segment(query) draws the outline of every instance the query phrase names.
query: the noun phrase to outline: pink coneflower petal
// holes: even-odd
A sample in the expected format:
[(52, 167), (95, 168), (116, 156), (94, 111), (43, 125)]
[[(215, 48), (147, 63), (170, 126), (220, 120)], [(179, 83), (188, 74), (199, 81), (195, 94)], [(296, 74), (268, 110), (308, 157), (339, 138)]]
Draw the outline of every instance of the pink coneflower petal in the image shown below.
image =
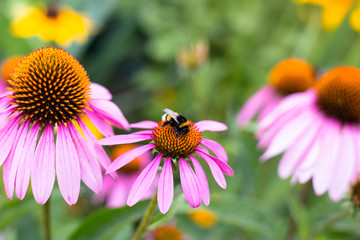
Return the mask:
[(276, 133), (269, 146), (265, 152), (259, 159), (265, 160), (279, 154), (289, 147), (301, 134), (304, 130), (310, 126), (314, 120), (314, 114), (312, 110), (307, 110), (290, 121), (280, 129), (280, 131)]
[(217, 142), (213, 140), (207, 139), (203, 139), (201, 143), (201, 145), (202, 145), (208, 148), (221, 160), (227, 163), (228, 159), (227, 155), (223, 147)]
[(317, 195), (322, 195), (329, 187), (332, 169), (334, 166), (335, 161), (338, 156), (340, 148), (340, 131), (341, 126), (336, 122), (328, 119), (327, 125), (327, 129), (323, 136), (322, 136), (320, 148), (320, 153), (317, 160), (316, 164), (314, 167), (314, 171), (313, 182), (314, 190)]
[(74, 144), (70, 135), (69, 129), (62, 124), (59, 125), (56, 142), (56, 171), (58, 183), (60, 191), (66, 202), (70, 205), (76, 204), (79, 194), (80, 188), (80, 166), (78, 156)]
[(152, 183), (158, 170), (161, 161), (162, 155), (161, 153), (160, 155), (156, 156), (152, 162), (143, 170), (134, 183), (129, 193), (127, 204), (130, 206), (132, 206), (138, 202), (148, 190)]
[(304, 158), (309, 151), (307, 150), (312, 146), (319, 131), (323, 122), (317, 119), (316, 119), (308, 129), (308, 130), (302, 133), (297, 142), (297, 144), (292, 145), (284, 154), (280, 161), (278, 169), (278, 173), (281, 178), (286, 178), (290, 176), (296, 167)]
[(179, 159), (180, 179), (182, 188), (186, 199), (190, 206), (194, 208), (200, 206), (202, 201), (201, 195), (200, 194), (199, 185), (196, 177), (195, 174), (190, 166), (184, 159), (184, 158), (180, 157)]
[(89, 110), (87, 112), (86, 110), (86, 115), (90, 120), (103, 136), (107, 137), (112, 136), (114, 135), (114, 131), (111, 125), (107, 123), (104, 119), (99, 117), (98, 115), (93, 112)]
[(104, 100), (93, 100), (89, 101), (89, 103), (90, 107), (94, 110), (94, 112), (104, 118), (113, 125), (119, 128), (126, 130), (128, 130), (130, 127), (128, 122), (121, 111), (118, 107), (117, 105), (110, 101)]
[[(123, 206), (127, 204), (127, 200), (128, 194), (130, 189), (129, 188), (133, 182), (126, 181), (125, 179), (119, 178), (119, 179), (116, 183), (112, 182), (111, 187), (111, 189), (108, 194), (106, 201), (106, 206), (109, 207), (114, 208)], [(111, 177), (109, 180), (113, 181)]]
[(79, 124), (81, 129), (84, 134), (85, 138), (86, 139), (91, 150), (94, 151), (94, 152), (103, 168), (107, 168), (111, 163), (111, 161), (109, 157), (104, 150), (97, 142), (98, 141), (94, 135), (88, 128), (83, 121), (79, 118), (78, 121)]
[(218, 185), (224, 189), (226, 188), (226, 183), (225, 178), (221, 170), (218, 165), (209, 158), (208, 155), (198, 150), (194, 152), (200, 156), (200, 157), (204, 159), (209, 166), (213, 176)]
[(112, 145), (125, 144), (139, 142), (147, 140), (151, 140), (153, 138), (149, 135), (145, 135), (132, 134), (128, 134), (124, 135), (117, 135), (101, 139), (97, 142), (101, 145)]
[(0, 153), (1, 151), (0, 158), (0, 166), (3, 164), (10, 151), (15, 140), (18, 129), (19, 122), (20, 118), (16, 117), (8, 123), (5, 127), (1, 129), (0, 134)]
[(15, 140), (15, 144), (13, 147), (14, 149), (12, 150), (13, 152), (10, 170), (8, 177), (7, 185), (5, 186), (7, 195), (9, 199), (13, 199), (14, 186), (15, 182), (16, 172), (18, 168), (20, 159), (26, 138), (28, 125), (29, 125), (29, 121), (27, 121), (22, 124), (18, 130)]
[(293, 119), (300, 115), (304, 112), (305, 107), (301, 108), (295, 108), (290, 110), (282, 115), (281, 118), (276, 119), (276, 121), (274, 121), (265, 128), (260, 124), (264, 123), (262, 121), (259, 123), (259, 127), (256, 133), (256, 138), (260, 138), (257, 147), (260, 148), (265, 148), (269, 146), (271, 142), (274, 137), (282, 128), (282, 127)]
[(90, 86), (91, 90), (91, 99), (112, 100), (112, 95), (107, 88), (106, 88), (99, 84), (92, 82)]
[(247, 125), (251, 120), (264, 106), (269, 100), (269, 99), (273, 99), (276, 94), (276, 93), (275, 89), (269, 86), (265, 86), (255, 93), (245, 104), (241, 110), (237, 117), (237, 123), (242, 127)]
[(227, 130), (227, 126), (224, 124), (220, 122), (209, 120), (204, 120), (196, 123), (195, 124), (199, 129), (200, 132), (207, 131), (223, 131)]
[[(357, 141), (353, 136), (359, 136), (359, 130), (353, 127), (349, 126), (344, 126), (342, 130), (341, 138), (340, 143), (341, 144), (339, 153), (336, 159), (334, 164), (331, 179), (330, 177), (329, 194), (330, 198), (334, 201), (340, 200), (349, 187), (351, 182), (352, 174), (354, 170), (356, 162), (356, 145)], [(342, 161), (346, 158), (346, 164)]]
[(47, 201), (51, 194), (55, 180), (55, 151), (54, 136), (53, 131), (51, 125), (47, 125), (44, 130), (42, 134), (35, 152), (34, 159), (34, 163), (33, 167), (31, 171), (31, 184), (35, 200), (40, 204), (43, 204)]
[(316, 96), (316, 93), (312, 90), (308, 90), (307, 92), (295, 93), (288, 96), (278, 105), (274, 111), (263, 119), (259, 124), (259, 129), (264, 129), (266, 128), (282, 115), (286, 113), (295, 109), (298, 111), (301, 108), (308, 108), (309, 105), (313, 105), (309, 103), (313, 103)]
[(210, 202), (210, 196), (208, 183), (206, 175), (201, 165), (194, 156), (190, 155), (189, 156), (193, 164), (198, 181), (201, 193), (202, 199), (205, 205), (208, 206)]
[(273, 97), (273, 98), (267, 102), (263, 109), (262, 108), (260, 115), (259, 113), (258, 119), (259, 121), (263, 120), (266, 116), (276, 108), (282, 100), (283, 98), (284, 97), (274, 96)]
[(16, 175), (15, 187), (15, 191), (18, 198), (21, 200), (24, 198), (29, 185), (30, 177), (34, 162), (34, 158), (39, 128), (39, 124), (35, 124), (29, 131), (27, 135), (25, 144), (24, 145), (23, 153), (19, 161), (19, 164)]
[(147, 129), (153, 129), (153, 128), (158, 126), (159, 125), (155, 122), (151, 121), (143, 121), (139, 122), (130, 124), (130, 128), (134, 128)]
[(197, 150), (196, 153), (200, 151), (201, 152), (206, 155), (209, 159), (216, 163), (224, 174), (231, 176), (233, 176), (233, 171), (230, 166), (226, 163), (210, 155), (206, 149), (201, 147), (197, 147), (196, 150)]
[(70, 124), (69, 122), (68, 127), (70, 131), (72, 140), (74, 143), (75, 148), (78, 155), (79, 159), (81, 174), (81, 178), (86, 185), (92, 190), (96, 193), (100, 192), (103, 184), (102, 181), (102, 174), (100, 166), (93, 151), (91, 151), (88, 145), (83, 137), (80, 133), (71, 122)]
[(132, 135), (151, 135), (152, 137), (153, 133), (153, 130), (142, 130), (144, 131), (140, 131), (136, 132), (130, 134)]
[(118, 169), (122, 167), (151, 149), (155, 148), (155, 145), (153, 144), (146, 144), (148, 145), (141, 146), (133, 149), (123, 154), (113, 161), (110, 166), (106, 169), (106, 173), (114, 172)]
[(165, 160), (162, 171), (161, 172), (158, 185), (158, 193), (157, 197), (159, 209), (161, 213), (165, 214), (169, 209), (171, 205), (173, 200), (174, 192), (173, 174), (172, 169), (171, 158), (168, 156)]

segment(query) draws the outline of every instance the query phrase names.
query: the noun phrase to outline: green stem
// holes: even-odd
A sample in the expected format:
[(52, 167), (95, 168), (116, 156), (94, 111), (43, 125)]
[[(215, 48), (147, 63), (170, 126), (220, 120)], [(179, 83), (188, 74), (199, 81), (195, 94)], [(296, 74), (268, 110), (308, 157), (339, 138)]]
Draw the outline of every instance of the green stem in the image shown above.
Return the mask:
[(322, 233), (326, 230), (333, 226), (336, 223), (343, 219), (347, 216), (349, 215), (349, 213), (348, 209), (346, 209), (340, 212), (336, 215), (331, 218), (327, 221), (322, 224), (314, 233), (307, 238), (307, 240), (313, 240), (317, 237), (316, 236)]
[(145, 213), (145, 214), (137, 228), (137, 229), (132, 239), (133, 240), (140, 240), (143, 234), (145, 233), (146, 229), (147, 226), (153, 213), (156, 206), (157, 200), (157, 190), (154, 196), (151, 200)]
[(52, 239), (51, 230), (51, 223), (50, 206), (50, 197), (47, 202), (42, 206), (43, 222), (44, 231), (45, 235), (45, 240), (50, 240)]

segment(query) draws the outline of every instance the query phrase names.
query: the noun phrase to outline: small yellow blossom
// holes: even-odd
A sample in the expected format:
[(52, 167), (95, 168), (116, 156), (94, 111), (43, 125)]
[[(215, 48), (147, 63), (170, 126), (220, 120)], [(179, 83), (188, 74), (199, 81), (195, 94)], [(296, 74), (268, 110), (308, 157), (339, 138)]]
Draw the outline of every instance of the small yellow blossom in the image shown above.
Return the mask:
[(200, 66), (204, 63), (208, 56), (208, 51), (209, 47), (207, 42), (201, 41), (200, 41), (193, 45), (188, 48), (182, 48), (178, 54), (176, 59), (179, 66), (185, 68), (195, 68)]
[(196, 209), (198, 210), (194, 210), (189, 213), (189, 217), (194, 223), (200, 227), (205, 228), (210, 228), (216, 224), (217, 222), (217, 217), (214, 212), (211, 211), (206, 209)]
[(11, 25), (11, 30), (15, 36), (23, 38), (37, 36), (44, 41), (52, 41), (63, 46), (69, 46), (74, 41), (81, 44), (85, 43), (87, 41), (92, 29), (92, 21), (84, 16), (85, 15), (76, 12), (68, 7), (59, 8), (55, 7), (50, 7), (48, 8), (44, 6), (37, 7), (23, 6), (21, 10), (17, 11), (20, 13)]
[(338, 28), (353, 7), (350, 17), (350, 24), (352, 28), (359, 32), (360, 32), (360, 2), (357, 0), (296, 0), (294, 1), (300, 4), (311, 4), (320, 6), (323, 9), (322, 14), (322, 22), (324, 29), (330, 31)]

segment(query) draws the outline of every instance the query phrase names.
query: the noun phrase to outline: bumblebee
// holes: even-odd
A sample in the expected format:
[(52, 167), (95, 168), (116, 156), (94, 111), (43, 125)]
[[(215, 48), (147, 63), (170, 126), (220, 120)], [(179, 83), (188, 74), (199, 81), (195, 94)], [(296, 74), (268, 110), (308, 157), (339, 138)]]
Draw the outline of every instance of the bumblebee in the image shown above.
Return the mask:
[(189, 131), (190, 121), (185, 117), (184, 116), (169, 109), (165, 108), (163, 111), (166, 113), (162, 116), (163, 123), (161, 127), (166, 127), (164, 126), (170, 125), (175, 133), (177, 138), (182, 136), (188, 133)]

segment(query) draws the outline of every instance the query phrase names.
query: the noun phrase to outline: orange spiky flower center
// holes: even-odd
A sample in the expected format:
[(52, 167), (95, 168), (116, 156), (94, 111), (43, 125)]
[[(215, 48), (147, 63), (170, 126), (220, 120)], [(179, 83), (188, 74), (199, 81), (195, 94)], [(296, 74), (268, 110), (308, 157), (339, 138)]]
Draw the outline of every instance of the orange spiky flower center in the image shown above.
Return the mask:
[(154, 232), (154, 240), (181, 240), (181, 232), (175, 227), (174, 226), (164, 225), (164, 226), (157, 228)]
[(90, 99), (90, 81), (86, 71), (76, 59), (64, 50), (51, 47), (46, 47), (33, 52), (20, 61), (9, 81), (10, 86), (8, 90), (14, 92), (9, 97), (15, 100), (11, 103), (17, 106), (16, 110), (20, 113), (23, 119), (30, 119), (31, 123), (39, 122), (43, 125), (65, 123), (73, 120), (83, 113)]
[(298, 92), (304, 91), (313, 86), (315, 82), (315, 71), (312, 66), (305, 61), (300, 59), (294, 58), (290, 58), (282, 61), (272, 68), (269, 74), (268, 78), (270, 83), (280, 94), (287, 95)]
[(201, 133), (192, 121), (190, 121), (189, 131), (185, 134), (181, 135), (176, 134), (173, 129), (170, 125), (163, 126), (163, 121), (158, 122), (158, 127), (155, 127), (154, 130), (153, 138), (156, 148), (158, 152), (170, 157), (175, 158), (181, 157), (185, 157), (194, 152), (196, 147), (200, 144), (202, 137)]
[(318, 94), (317, 105), (324, 114), (328, 116), (336, 119), (344, 123), (360, 123), (360, 69), (355, 67), (345, 66), (343, 67), (338, 67), (331, 70), (320, 79), (315, 88)]

